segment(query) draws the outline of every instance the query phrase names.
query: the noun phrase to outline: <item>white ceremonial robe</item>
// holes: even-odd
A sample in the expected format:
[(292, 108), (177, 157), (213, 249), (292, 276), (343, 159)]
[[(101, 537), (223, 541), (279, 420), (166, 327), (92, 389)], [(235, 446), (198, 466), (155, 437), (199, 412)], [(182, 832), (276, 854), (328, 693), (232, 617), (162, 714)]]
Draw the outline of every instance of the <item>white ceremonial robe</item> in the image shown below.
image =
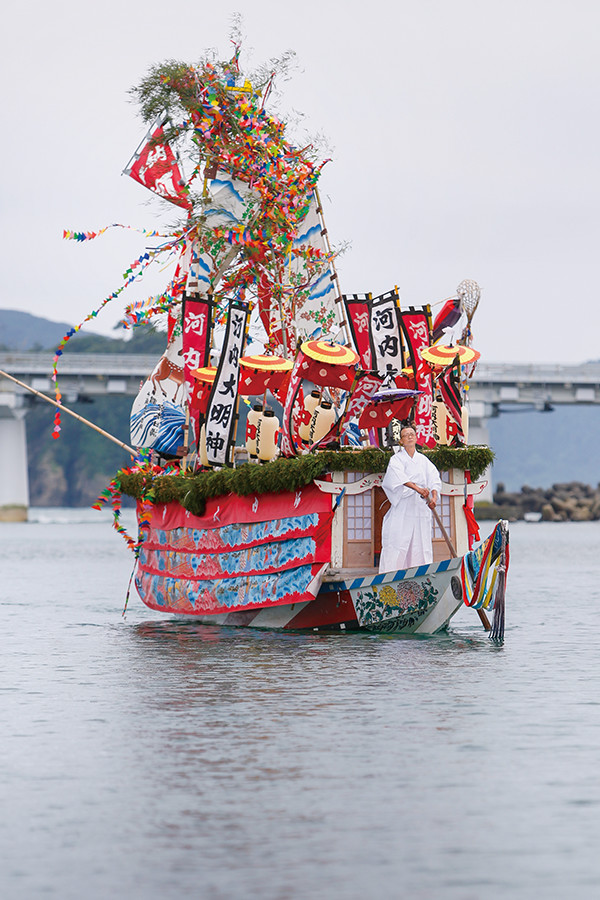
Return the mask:
[(403, 447), (395, 452), (389, 463), (382, 486), (391, 504), (382, 524), (382, 544), (379, 572), (388, 572), (433, 563), (432, 536), (432, 514), (425, 500), (414, 490), (405, 486), (406, 482), (412, 482), (421, 487), (441, 493), (441, 481), (438, 470), (423, 454), (416, 452), (412, 458)]

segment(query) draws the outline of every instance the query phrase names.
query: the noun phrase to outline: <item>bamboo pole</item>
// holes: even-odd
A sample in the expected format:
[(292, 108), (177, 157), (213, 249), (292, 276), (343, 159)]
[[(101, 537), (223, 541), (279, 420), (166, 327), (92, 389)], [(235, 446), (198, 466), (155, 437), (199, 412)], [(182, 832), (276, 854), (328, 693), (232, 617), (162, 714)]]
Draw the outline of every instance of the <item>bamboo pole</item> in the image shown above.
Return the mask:
[(134, 458), (138, 455), (136, 450), (131, 447), (109, 433), (68, 408), (26, 384), (4, 371), (0, 369), (0, 375), (10, 380), (31, 393), (35, 395), (68, 414), (97, 432), (121, 447), (129, 453)]
[(449, 549), (451, 553), (453, 558), (457, 558), (457, 552), (449, 536), (435, 507), (430, 507), (435, 520)]

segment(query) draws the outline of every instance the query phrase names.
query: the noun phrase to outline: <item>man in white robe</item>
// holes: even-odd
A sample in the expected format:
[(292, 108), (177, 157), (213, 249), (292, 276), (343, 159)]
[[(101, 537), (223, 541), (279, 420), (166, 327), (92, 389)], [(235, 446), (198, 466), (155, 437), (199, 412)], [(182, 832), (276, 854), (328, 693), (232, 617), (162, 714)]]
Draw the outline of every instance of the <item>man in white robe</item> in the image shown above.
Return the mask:
[(441, 490), (441, 482), (438, 470), (425, 456), (416, 451), (416, 433), (412, 427), (406, 426), (401, 430), (400, 446), (390, 461), (382, 485), (391, 505), (383, 520), (382, 531), (382, 544), (379, 572), (388, 572), (433, 563), (432, 536), (432, 509), (436, 506)]

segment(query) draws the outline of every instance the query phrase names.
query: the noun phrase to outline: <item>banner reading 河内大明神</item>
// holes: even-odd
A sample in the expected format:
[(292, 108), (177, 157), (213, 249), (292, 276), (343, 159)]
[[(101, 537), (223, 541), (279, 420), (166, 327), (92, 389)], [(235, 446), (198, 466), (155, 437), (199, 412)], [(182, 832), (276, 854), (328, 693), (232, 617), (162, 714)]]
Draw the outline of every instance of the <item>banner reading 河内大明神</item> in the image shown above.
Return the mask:
[(240, 368), (239, 361), (243, 353), (248, 316), (248, 306), (238, 301), (230, 301), (226, 331), (218, 367), (207, 407), (205, 424), (206, 444), (206, 453), (209, 464), (222, 466), (230, 463), (230, 452), (234, 437), (236, 419)]

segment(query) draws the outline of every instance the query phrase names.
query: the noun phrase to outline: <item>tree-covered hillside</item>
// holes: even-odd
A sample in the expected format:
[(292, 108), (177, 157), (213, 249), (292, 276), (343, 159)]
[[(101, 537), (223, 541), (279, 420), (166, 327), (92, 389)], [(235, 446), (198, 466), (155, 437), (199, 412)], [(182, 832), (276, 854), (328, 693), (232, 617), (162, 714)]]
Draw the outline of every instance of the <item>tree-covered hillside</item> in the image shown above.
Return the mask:
[(65, 323), (55, 322), (24, 312), (16, 310), (0, 309), (0, 350), (18, 350), (27, 351), (49, 349), (56, 347), (63, 336), (71, 326)]
[[(126, 451), (69, 416), (63, 413), (59, 440), (52, 439), (54, 408), (38, 399), (30, 408), (26, 417), (30, 490), (30, 502), (32, 506), (89, 506), (94, 502), (118, 469), (129, 464), (130, 458)], [(71, 403), (68, 407), (124, 442), (129, 443), (129, 420), (132, 398), (125, 396), (98, 397), (93, 403)]]
[[(73, 327), (66, 323), (56, 322), (18, 310), (0, 309), (0, 352), (10, 350), (33, 351), (54, 350), (67, 332)], [(120, 337), (112, 338), (89, 333), (83, 330), (74, 335), (69, 342), (67, 352), (136, 353), (162, 353), (166, 343), (166, 335), (147, 325), (140, 325), (133, 330), (130, 340), (124, 340), (125, 332), (119, 331)]]

